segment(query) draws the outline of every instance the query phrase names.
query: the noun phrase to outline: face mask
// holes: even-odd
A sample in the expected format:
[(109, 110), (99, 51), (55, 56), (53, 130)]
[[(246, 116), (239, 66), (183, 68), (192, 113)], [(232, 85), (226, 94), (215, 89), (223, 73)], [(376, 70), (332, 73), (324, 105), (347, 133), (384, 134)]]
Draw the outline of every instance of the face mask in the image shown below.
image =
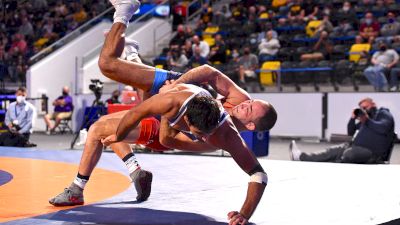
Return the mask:
[(244, 51), (244, 53), (245, 55), (249, 55), (251, 53), (248, 51)]
[(17, 103), (23, 103), (25, 101), (26, 97), (24, 96), (16, 96), (16, 99)]
[(232, 57), (236, 58), (237, 57), (240, 55), (236, 52), (233, 52), (232, 55)]
[(385, 46), (381, 46), (383, 47), (380, 47), (381, 52), (382, 51), (386, 51), (387, 47)]
[(365, 20), (366, 24), (370, 25), (372, 23), (372, 19), (367, 19)]
[(372, 118), (374, 117), (377, 111), (377, 108), (375, 107), (374, 107), (370, 108), (370, 109), (366, 111), (369, 117)]
[(350, 10), (350, 7), (343, 7), (343, 11), (347, 12), (348, 11)]
[(62, 95), (66, 96), (67, 94), (68, 96), (68, 92), (62, 92)]
[(389, 18), (391, 19), (388, 19), (389, 24), (390, 23), (394, 23), (394, 19), (393, 18)]

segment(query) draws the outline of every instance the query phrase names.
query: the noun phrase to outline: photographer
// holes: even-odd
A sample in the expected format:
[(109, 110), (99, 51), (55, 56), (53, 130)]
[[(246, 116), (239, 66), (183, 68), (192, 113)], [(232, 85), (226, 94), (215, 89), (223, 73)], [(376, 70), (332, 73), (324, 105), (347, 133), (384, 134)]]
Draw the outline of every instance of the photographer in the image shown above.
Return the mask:
[(352, 142), (330, 147), (322, 152), (310, 154), (306, 154), (298, 149), (295, 142), (293, 140), (290, 146), (290, 151), (292, 160), (323, 162), (361, 163), (376, 163), (383, 160), (384, 156), (387, 152), (392, 144), (394, 131), (394, 120), (392, 115), (388, 109), (382, 107), (378, 109), (374, 101), (370, 98), (364, 98), (359, 103), (359, 108), (353, 110), (352, 115), (348, 123), (348, 134), (353, 136)]
[[(64, 86), (62, 90), (62, 95), (57, 98), (57, 99), (53, 101), (54, 111), (52, 114), (49, 114), (45, 115), (44, 119), (46, 124), (49, 129), (48, 128), (47, 134), (49, 134), (53, 133), (59, 124), (60, 124), (61, 120), (71, 118), (73, 109), (72, 97), (69, 94), (69, 88), (68, 86)], [(54, 125), (52, 125), (50, 120), (55, 120), (55, 121)]]
[(32, 131), (33, 116), (35, 112), (35, 107), (30, 103), (26, 101), (26, 97), (27, 93), (25, 87), (19, 87), (16, 92), (16, 101), (11, 103), (7, 109), (5, 119), (5, 123), (9, 129), (10, 133), (14, 136), (18, 136), (22, 135), (27, 143), (28, 142)]

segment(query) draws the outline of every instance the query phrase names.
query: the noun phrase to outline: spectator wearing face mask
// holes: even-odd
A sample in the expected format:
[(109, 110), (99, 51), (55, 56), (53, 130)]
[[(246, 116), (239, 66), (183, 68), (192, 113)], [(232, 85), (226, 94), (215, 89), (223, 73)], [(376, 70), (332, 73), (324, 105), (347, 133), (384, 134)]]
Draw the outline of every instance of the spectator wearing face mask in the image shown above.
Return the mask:
[(379, 24), (374, 18), (373, 14), (371, 12), (367, 12), (365, 15), (365, 18), (362, 20), (365, 21), (361, 23), (359, 31), (360, 36), (367, 42), (370, 44), (372, 44), (377, 36), (379, 36), (380, 25)]
[(120, 104), (121, 102), (119, 101), (119, 97), (121, 94), (119, 90), (114, 90), (112, 93), (111, 97), (108, 99), (106, 101), (107, 104)]
[(364, 74), (368, 80), (374, 87), (376, 91), (386, 91), (388, 87), (387, 79), (385, 73), (389, 72), (394, 73), (395, 71), (391, 69), (397, 64), (399, 60), (399, 56), (397, 52), (392, 49), (388, 49), (386, 42), (379, 42), (379, 51), (375, 52), (372, 57), (371, 60), (372, 65), (367, 68), (364, 72)]
[(353, 24), (357, 23), (357, 16), (356, 12), (349, 1), (345, 1), (347, 2), (344, 2), (342, 8), (339, 9), (337, 15), (334, 17), (331, 18), (336, 18), (336, 19), (340, 24), (342, 21), (346, 21), (349, 24)]
[[(71, 118), (73, 109), (72, 97), (69, 94), (69, 88), (70, 87), (64, 86), (62, 90), (62, 95), (57, 98), (57, 99), (53, 101), (54, 111), (54, 113), (45, 115), (44, 119), (47, 126), (49, 128), (47, 134), (50, 134), (55, 131), (55, 130), (59, 124), (60, 124), (61, 120)], [(55, 120), (55, 121), (54, 125), (51, 124), (51, 120)]]
[(396, 16), (394, 12), (388, 12), (387, 15), (387, 23), (383, 25), (380, 31), (381, 37), (376, 38), (376, 40), (377, 42), (384, 41), (389, 44), (392, 42), (396, 35), (397, 36), (400, 32), (400, 23), (396, 21)]
[(19, 87), (16, 92), (16, 101), (11, 103), (7, 109), (5, 119), (5, 123), (11, 133), (15, 134), (19, 134), (23, 136), (28, 142), (32, 131), (34, 115), (36, 111), (35, 107), (30, 103), (26, 101), (27, 92), (25, 87)]

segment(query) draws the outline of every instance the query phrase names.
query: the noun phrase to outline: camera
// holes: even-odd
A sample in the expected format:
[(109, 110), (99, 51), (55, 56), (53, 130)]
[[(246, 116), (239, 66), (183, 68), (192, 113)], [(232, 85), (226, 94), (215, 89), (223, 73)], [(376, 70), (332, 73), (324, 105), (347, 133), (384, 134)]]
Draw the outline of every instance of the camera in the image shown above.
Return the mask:
[(363, 109), (359, 108), (358, 108), (354, 110), (354, 115), (357, 117), (363, 116), (365, 113)]
[(103, 87), (103, 82), (98, 79), (91, 79), (91, 84), (89, 85), (89, 89), (94, 93), (97, 101), (101, 98)]

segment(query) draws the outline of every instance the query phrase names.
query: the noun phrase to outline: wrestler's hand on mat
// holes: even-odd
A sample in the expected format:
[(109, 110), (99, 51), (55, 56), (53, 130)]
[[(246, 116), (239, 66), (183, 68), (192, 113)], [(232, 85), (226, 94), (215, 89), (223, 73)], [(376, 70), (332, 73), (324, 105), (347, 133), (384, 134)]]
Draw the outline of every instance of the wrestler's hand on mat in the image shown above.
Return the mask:
[(117, 139), (115, 134), (111, 134), (113, 135), (110, 135), (107, 137), (101, 140), (101, 141), (104, 146), (108, 146), (118, 141), (117, 140)]
[(228, 213), (229, 225), (243, 225), (247, 224), (248, 220), (242, 215), (237, 211), (232, 211)]

